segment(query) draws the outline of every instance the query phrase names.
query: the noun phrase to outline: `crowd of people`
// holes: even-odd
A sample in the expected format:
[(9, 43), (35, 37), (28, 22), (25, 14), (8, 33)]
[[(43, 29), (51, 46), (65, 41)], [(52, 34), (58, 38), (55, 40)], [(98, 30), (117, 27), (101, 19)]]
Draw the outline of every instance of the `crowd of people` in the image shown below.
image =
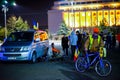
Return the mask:
[[(77, 30), (73, 30), (69, 36), (68, 36), (64, 34), (61, 40), (61, 43), (62, 49), (64, 53), (64, 55), (68, 56), (70, 54), (68, 50), (70, 47), (71, 51), (71, 58), (73, 61), (74, 57), (74, 56), (76, 48), (78, 48), (78, 50), (82, 52), (86, 51), (93, 52), (98, 51), (100, 47), (104, 47), (108, 50), (115, 47), (116, 45), (116, 41), (117, 41), (119, 42), (119, 46), (120, 48), (120, 34), (116, 35), (114, 33), (110, 32), (106, 33), (100, 32), (101, 31), (97, 28), (94, 28), (93, 31), (93, 33), (89, 33), (83, 32), (82, 34), (79, 30), (75, 31)], [(56, 53), (58, 53), (57, 50)]]

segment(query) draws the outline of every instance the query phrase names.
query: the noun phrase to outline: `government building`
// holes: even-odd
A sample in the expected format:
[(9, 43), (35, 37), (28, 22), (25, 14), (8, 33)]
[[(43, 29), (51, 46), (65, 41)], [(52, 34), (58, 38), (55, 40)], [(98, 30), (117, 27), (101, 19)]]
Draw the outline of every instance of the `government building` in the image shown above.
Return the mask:
[(67, 26), (68, 27), (77, 29), (84, 28), (90, 28), (98, 26), (100, 26), (103, 22), (105, 26), (112, 27), (120, 27), (120, 1), (108, 0), (103, 0), (105, 1), (99, 0), (65, 0), (63, 1), (56, 1), (55, 0), (54, 5), (48, 12), (48, 28), (50, 33), (55, 33), (57, 32), (62, 21), (64, 21)]

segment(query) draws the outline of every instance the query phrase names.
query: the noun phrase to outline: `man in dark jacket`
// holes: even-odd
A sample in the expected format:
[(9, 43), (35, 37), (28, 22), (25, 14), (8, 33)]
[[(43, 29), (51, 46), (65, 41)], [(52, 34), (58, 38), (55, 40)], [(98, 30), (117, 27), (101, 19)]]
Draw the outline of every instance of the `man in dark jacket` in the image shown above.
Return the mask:
[(68, 37), (67, 38), (65, 34), (64, 34), (61, 41), (62, 48), (66, 56), (68, 56), (68, 46), (69, 48), (68, 42), (68, 40), (69, 42)]
[(76, 34), (78, 38), (77, 45), (77, 46), (80, 52), (82, 45), (82, 33), (81, 35), (79, 31), (76, 31)]

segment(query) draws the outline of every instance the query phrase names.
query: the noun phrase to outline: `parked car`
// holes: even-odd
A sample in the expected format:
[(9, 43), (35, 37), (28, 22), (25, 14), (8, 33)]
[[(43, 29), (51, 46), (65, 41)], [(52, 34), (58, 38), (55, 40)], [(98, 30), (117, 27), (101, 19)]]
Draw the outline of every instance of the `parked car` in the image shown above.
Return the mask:
[(15, 32), (10, 34), (10, 35), (1, 46), (0, 49), (0, 60), (5, 61), (25, 61), (23, 60), (32, 61), (30, 62), (35, 63), (38, 57), (39, 58), (40, 58), (44, 56), (45, 55), (49, 45), (48, 36), (46, 32), (44, 31), (26, 31), (22, 32)]

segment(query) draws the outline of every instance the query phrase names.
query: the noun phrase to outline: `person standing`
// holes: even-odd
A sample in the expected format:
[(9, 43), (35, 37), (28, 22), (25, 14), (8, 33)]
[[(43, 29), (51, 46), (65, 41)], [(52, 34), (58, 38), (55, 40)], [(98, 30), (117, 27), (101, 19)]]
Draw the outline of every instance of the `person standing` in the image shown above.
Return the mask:
[(69, 41), (67, 36), (64, 34), (61, 41), (62, 48), (66, 56), (68, 56), (68, 47), (69, 49), (68, 41)]
[(110, 31), (107, 35), (106, 40), (107, 49), (111, 49), (112, 40), (112, 36)]
[(82, 33), (81, 35), (79, 31), (76, 31), (76, 34), (78, 38), (77, 44), (79, 52), (80, 51), (82, 46)]
[(71, 51), (71, 57), (73, 61), (74, 59), (74, 55), (77, 44), (78, 38), (74, 30), (73, 30), (70, 35), (70, 39)]
[(116, 38), (115, 33), (112, 33), (112, 48), (115, 48), (116, 44)]

